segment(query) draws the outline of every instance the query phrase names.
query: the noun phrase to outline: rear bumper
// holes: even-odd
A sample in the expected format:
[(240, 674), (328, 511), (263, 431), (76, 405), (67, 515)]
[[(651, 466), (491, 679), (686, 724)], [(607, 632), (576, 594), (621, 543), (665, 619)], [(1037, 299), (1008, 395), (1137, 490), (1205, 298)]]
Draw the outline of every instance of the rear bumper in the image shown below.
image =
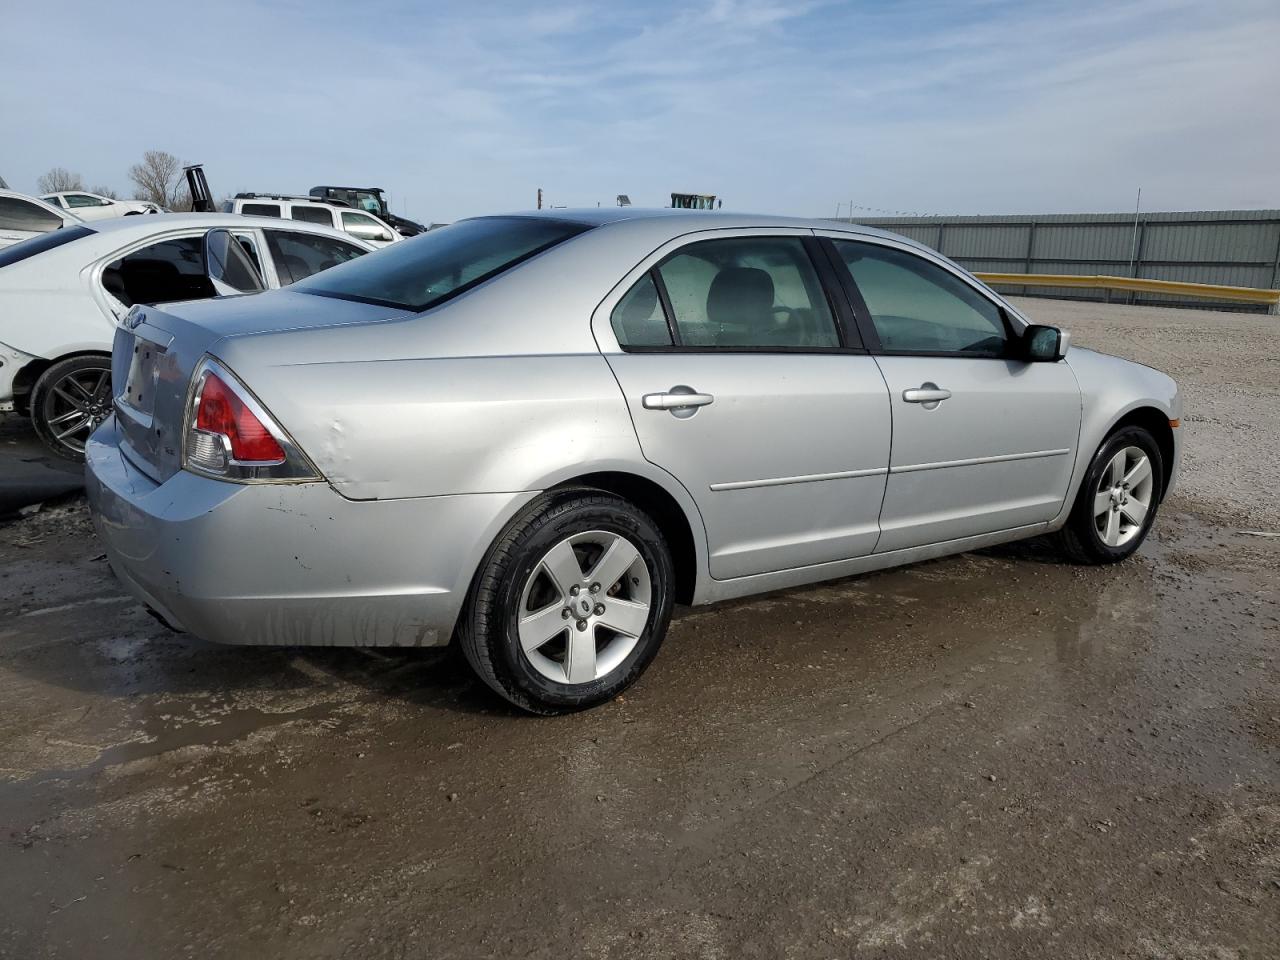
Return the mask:
[(107, 420), (86, 444), (86, 487), (95, 523), (114, 571), (129, 591), (176, 628), (214, 642), (263, 645), (434, 646), (448, 643), (475, 568), (500, 529), (534, 493), (479, 494), (382, 501), (350, 501), (324, 483), (241, 485), (203, 478), (182, 470), (160, 485), (136, 469), (121, 452), (114, 417)]
[(14, 409), (14, 381), (20, 371), (37, 358), (0, 342), (0, 411), (10, 411)]

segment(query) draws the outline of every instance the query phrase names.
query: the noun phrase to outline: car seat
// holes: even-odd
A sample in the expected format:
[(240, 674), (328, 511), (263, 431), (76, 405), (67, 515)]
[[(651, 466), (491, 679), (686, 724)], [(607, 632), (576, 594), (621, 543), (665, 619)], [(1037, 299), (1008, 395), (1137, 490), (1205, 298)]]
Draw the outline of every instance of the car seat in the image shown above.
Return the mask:
[(713, 279), (708, 292), (706, 308), (707, 318), (716, 330), (716, 345), (742, 346), (774, 343), (776, 323), (774, 316), (774, 283), (769, 273), (761, 268), (735, 267), (722, 268)]

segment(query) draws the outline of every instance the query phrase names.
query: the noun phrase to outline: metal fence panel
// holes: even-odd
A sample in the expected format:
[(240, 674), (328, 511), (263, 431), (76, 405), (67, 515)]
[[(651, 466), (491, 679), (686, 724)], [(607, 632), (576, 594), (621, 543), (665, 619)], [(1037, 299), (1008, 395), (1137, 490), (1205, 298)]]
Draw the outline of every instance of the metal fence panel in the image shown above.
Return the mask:
[[(1262, 288), (1280, 288), (1280, 210), (1155, 213), (1133, 214), (1066, 214), (868, 219), (860, 223), (895, 232), (936, 249), (974, 272), (1026, 273), (1127, 276)], [(1179, 299), (1153, 295), (1055, 288), (1025, 288), (1028, 295), (1069, 297), (1075, 299), (1111, 299), (1262, 312), (1266, 306), (1241, 304), (1223, 305), (1202, 300)], [(1001, 286), (1001, 290), (1022, 293), (1024, 288)]]

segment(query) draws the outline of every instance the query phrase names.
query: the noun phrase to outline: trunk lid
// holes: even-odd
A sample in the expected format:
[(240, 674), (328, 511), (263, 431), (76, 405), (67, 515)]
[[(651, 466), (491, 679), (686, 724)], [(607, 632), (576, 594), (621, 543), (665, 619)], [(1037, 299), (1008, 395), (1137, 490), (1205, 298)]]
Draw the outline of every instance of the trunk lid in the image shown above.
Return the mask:
[(166, 481), (181, 469), (181, 449), (192, 375), (206, 353), (220, 359), (217, 345), (225, 340), (262, 334), (387, 321), (387, 307), (315, 297), (281, 290), (249, 296), (134, 307), (117, 329), (113, 345), (112, 384), (115, 411), (124, 453), (135, 466), (158, 484)]

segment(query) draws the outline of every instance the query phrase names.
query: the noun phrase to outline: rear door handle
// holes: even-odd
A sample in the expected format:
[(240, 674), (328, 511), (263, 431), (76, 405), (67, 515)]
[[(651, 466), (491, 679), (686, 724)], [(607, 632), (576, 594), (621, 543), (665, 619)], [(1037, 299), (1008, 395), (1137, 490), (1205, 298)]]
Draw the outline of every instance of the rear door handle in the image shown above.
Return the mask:
[(949, 399), (952, 395), (951, 391), (940, 387), (931, 382), (927, 382), (916, 388), (909, 388), (903, 391), (902, 397), (904, 402), (922, 404), (925, 409), (935, 409), (941, 401)]
[(665, 392), (642, 395), (642, 404), (645, 409), (670, 411), (677, 416), (689, 416), (696, 412), (695, 408), (711, 404), (714, 400), (713, 395), (697, 392), (688, 386), (678, 385)]

